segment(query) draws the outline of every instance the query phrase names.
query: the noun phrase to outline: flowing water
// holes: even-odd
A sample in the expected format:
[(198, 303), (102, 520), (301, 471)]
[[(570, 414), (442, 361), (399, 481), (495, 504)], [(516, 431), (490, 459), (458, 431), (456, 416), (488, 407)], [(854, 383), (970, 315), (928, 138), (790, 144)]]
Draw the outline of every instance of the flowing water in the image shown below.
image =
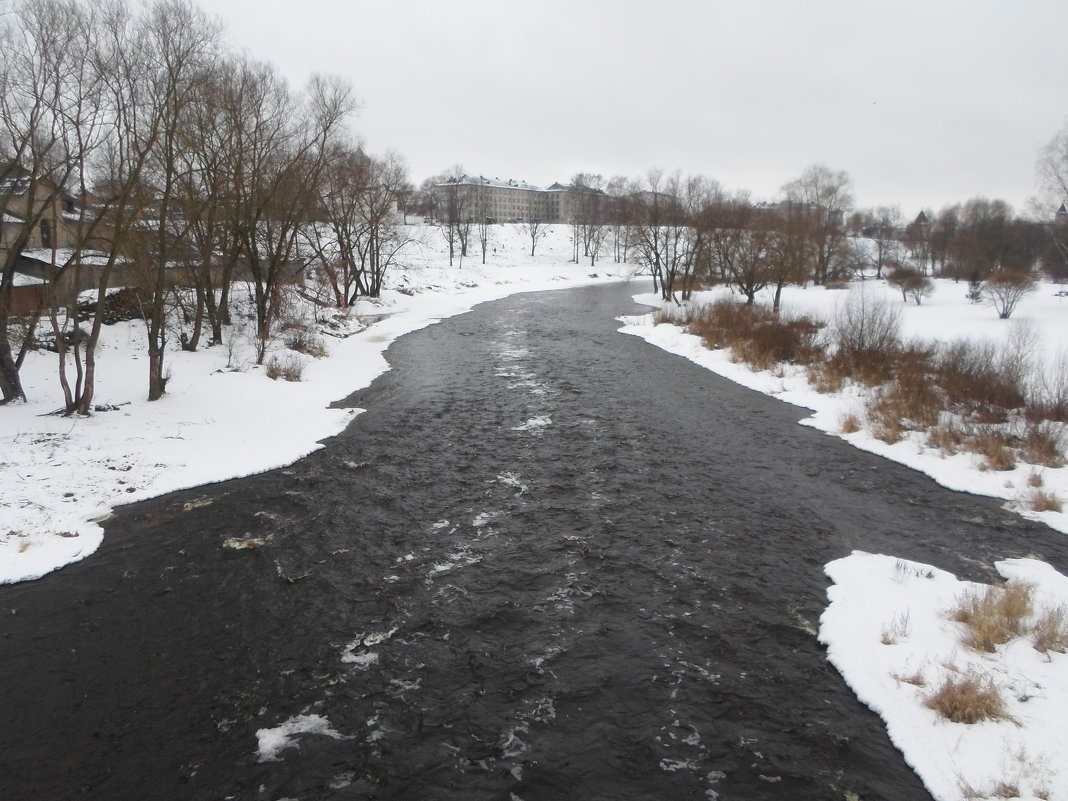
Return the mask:
[(1068, 539), (1002, 511), (997, 502), (945, 491), (923, 477), (796, 423), (805, 412), (746, 390), (615, 330), (636, 286), (614, 286), (515, 296), (400, 339), (387, 354), (394, 369), (343, 404), (369, 409), (325, 448), (285, 469), (175, 494), (119, 510), (97, 555), (34, 583), (0, 588), (0, 799), (77, 799), (679, 799), (920, 799), (930, 797), (887, 739), (880, 720), (856, 701), (815, 640), (826, 595), (825, 563), (859, 548), (927, 562), (971, 578), (990, 579), (993, 559), (1033, 554), (1068, 569)]

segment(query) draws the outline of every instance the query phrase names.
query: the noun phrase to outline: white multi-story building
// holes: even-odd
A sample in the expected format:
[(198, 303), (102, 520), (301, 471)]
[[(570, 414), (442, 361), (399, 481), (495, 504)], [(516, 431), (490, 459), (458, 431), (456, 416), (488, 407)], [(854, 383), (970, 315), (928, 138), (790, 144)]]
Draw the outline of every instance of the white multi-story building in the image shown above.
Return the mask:
[[(456, 219), (475, 221), (484, 220), (493, 223), (542, 222), (551, 223), (567, 223), (573, 219), (576, 194), (573, 187), (556, 183), (544, 188), (516, 180), (464, 175), (454, 180), (437, 184), (434, 189), (438, 217), (445, 220)], [(589, 192), (599, 191), (582, 187), (582, 191)]]

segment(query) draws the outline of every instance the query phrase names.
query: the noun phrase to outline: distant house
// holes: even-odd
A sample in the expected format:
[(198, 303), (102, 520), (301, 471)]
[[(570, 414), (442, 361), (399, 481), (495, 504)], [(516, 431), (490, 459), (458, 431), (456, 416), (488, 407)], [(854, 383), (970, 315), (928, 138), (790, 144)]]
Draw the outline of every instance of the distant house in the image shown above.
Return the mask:
[[(85, 250), (84, 231), (88, 216), (76, 199), (46, 178), (34, 178), (29, 171), (17, 165), (0, 163), (0, 266), (7, 265), (14, 268), (14, 278), (9, 296), (8, 311), (17, 314), (31, 313), (57, 302), (64, 302), (82, 289), (96, 286), (103, 258), (100, 253)], [(73, 263), (74, 269), (63, 269)]]

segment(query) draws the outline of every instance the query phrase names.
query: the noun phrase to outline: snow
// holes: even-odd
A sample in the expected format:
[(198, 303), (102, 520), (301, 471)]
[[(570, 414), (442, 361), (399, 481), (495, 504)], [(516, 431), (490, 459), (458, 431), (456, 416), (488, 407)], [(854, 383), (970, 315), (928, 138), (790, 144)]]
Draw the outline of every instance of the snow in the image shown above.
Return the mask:
[(82, 418), (51, 415), (63, 402), (57, 376), (58, 356), (44, 351), (29, 354), (21, 374), (29, 402), (7, 404), (0, 413), (0, 583), (36, 579), (61, 566), (88, 556), (98, 548), (104, 535), (99, 524), (117, 506), (174, 491), (286, 466), (321, 446), (321, 441), (341, 431), (358, 412), (328, 406), (367, 385), (389, 368), (383, 353), (397, 337), (471, 309), (474, 305), (522, 291), (539, 291), (628, 278), (629, 267), (608, 262), (593, 267), (568, 263), (571, 252), (568, 226), (553, 226), (532, 259), (529, 239), (518, 226), (496, 226), (486, 266), (475, 253), (450, 269), (442, 236), (430, 226), (412, 226), (412, 236), (424, 242), (406, 257), (406, 266), (389, 274), (381, 302), (361, 302), (342, 323), (342, 328), (358, 332), (346, 337), (323, 336), (328, 355), (320, 360), (294, 353), (277, 344), (271, 356), (297, 359), (304, 365), (301, 382), (271, 380), (254, 361), (253, 341), (241, 330), (228, 331), (229, 344), (187, 352), (175, 349), (167, 353), (168, 389), (162, 400), (147, 403), (147, 352), (143, 323), (136, 320), (105, 327), (99, 348), (95, 404), (107, 409)]
[[(1004, 797), (1068, 799), (1068, 732), (1063, 717), (1068, 705), (1068, 655), (1054, 652), (1040, 654), (1026, 637), (1011, 640), (991, 654), (977, 652), (961, 644), (962, 624), (948, 620), (947, 613), (968, 592), (986, 589), (934, 567), (881, 555), (858, 552), (828, 564), (825, 572), (835, 583), (828, 591), (830, 603), (821, 619), (819, 638), (827, 647), (828, 660), (839, 670), (858, 698), (884, 719), (889, 736), (938, 801), (994, 797), (998, 787), (1015, 787), (1018, 793)], [(949, 722), (924, 705), (923, 700), (949, 676), (965, 675), (972, 671), (989, 678), (1002, 696), (1011, 719), (970, 724)], [(1068, 608), (1068, 579), (1044, 563), (1028, 559), (998, 561), (997, 571), (1010, 582), (1034, 584), (1036, 608), (1043, 609)]]
[[(831, 661), (860, 700), (883, 718), (890, 738), (936, 799), (943, 801), (976, 798), (1068, 799), (1068, 731), (1063, 718), (1068, 705), (1068, 654), (1038, 652), (1027, 637), (1014, 638), (991, 654), (975, 652), (962, 643), (963, 626), (946, 615), (964, 595), (984, 588), (931, 566), (882, 555), (857, 552), (826, 565), (825, 573), (833, 581), (818, 635)], [(1041, 475), (1043, 489), (1068, 502), (1068, 468), (1039, 468), (1024, 464), (1011, 471), (980, 471), (978, 456), (945, 456), (926, 446), (920, 433), (889, 445), (864, 431), (841, 433), (842, 420), (852, 413), (863, 419), (864, 390), (849, 385), (835, 394), (819, 394), (808, 383), (803, 369), (786, 365), (773, 371), (754, 371), (732, 360), (728, 350), (708, 350), (699, 338), (669, 324), (654, 325), (652, 315), (623, 318), (624, 331), (746, 386), (812, 411), (804, 424), (927, 474), (947, 488), (1004, 499), (1007, 507), (1068, 533), (1068, 514), (1051, 512), (1037, 513), (1026, 510), (1031, 475)], [(991, 308), (966, 301), (966, 285), (938, 279), (934, 294), (920, 306), (902, 304), (900, 293), (872, 280), (863, 289), (899, 305), (905, 337), (933, 341), (967, 339), (1006, 343), (1013, 337), (1031, 339), (1032, 370), (1055, 376), (1063, 372), (1068, 331), (1068, 302), (1057, 285), (1045, 284), (1023, 300), (1010, 321), (999, 320)], [(923, 702), (948, 677), (971, 673), (984, 676), (999, 690), (1011, 719), (967, 724), (945, 721)], [(1043, 561), (1009, 558), (994, 565), (1006, 582), (1033, 585), (1033, 621), (1042, 610), (1068, 610), (1068, 579)], [(817, 287), (786, 287), (783, 296), (783, 311), (810, 314), (829, 321), (849, 293)], [(670, 311), (657, 295), (640, 295), (637, 301)], [(695, 302), (706, 303), (727, 292), (722, 289), (700, 294)], [(757, 299), (771, 305), (766, 292)]]

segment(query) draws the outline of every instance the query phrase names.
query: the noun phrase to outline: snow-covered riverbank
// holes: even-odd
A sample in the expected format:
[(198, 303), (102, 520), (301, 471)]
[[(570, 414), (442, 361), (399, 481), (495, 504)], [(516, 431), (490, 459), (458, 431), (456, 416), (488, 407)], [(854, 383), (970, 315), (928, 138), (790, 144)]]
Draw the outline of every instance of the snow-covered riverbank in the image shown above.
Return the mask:
[[(146, 339), (140, 319), (105, 327), (98, 353), (97, 406), (112, 408), (84, 418), (51, 415), (62, 399), (57, 376), (57, 355), (44, 351), (30, 354), (21, 374), (29, 401), (0, 408), (0, 583), (33, 579), (96, 551), (103, 537), (98, 522), (116, 506), (177, 490), (285, 466), (321, 446), (317, 443), (341, 430), (353, 418), (354, 411), (330, 408), (330, 404), (367, 385), (390, 367), (382, 354), (396, 338), (484, 302), (518, 292), (546, 290), (628, 278), (630, 268), (607, 261), (596, 266), (571, 264), (570, 228), (555, 226), (530, 257), (530, 241), (518, 226), (497, 226), (485, 266), (475, 254), (450, 268), (441, 235), (432, 227), (416, 226), (412, 231), (423, 243), (411, 249), (404, 266), (387, 275), (388, 287), (379, 302), (363, 301), (340, 321), (342, 330), (358, 332), (344, 338), (320, 335), (328, 355), (315, 359), (274, 344), (273, 355), (303, 364), (302, 381), (271, 380), (255, 362), (252, 342), (239, 325), (229, 332), (230, 343), (189, 353), (175, 348), (166, 355), (170, 377), (163, 400), (148, 403)], [(308, 307), (303, 316), (315, 327), (314, 310)], [(319, 321), (338, 312), (318, 310)]]

